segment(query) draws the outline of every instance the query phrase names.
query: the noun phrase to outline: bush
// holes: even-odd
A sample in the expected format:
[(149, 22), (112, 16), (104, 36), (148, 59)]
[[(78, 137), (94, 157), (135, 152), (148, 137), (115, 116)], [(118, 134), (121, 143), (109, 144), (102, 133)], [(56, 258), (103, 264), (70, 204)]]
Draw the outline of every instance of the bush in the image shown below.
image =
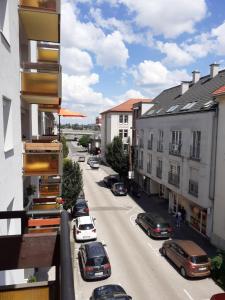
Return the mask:
[(62, 135), (61, 140), (63, 147), (63, 158), (66, 158), (68, 156), (69, 150), (67, 145), (66, 140), (64, 136), (63, 137)]
[(215, 256), (211, 259), (212, 277), (217, 283), (219, 285), (224, 289), (225, 289), (225, 251), (219, 250), (216, 256)]

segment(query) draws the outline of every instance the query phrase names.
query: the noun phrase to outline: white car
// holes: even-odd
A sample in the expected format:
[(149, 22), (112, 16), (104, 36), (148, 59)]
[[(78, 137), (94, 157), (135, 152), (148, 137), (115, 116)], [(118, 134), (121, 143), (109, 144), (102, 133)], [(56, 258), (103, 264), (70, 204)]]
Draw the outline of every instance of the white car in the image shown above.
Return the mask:
[(100, 166), (98, 161), (90, 161), (90, 163), (89, 164), (92, 169), (98, 169), (99, 167)]
[(90, 216), (82, 216), (75, 219), (74, 220), (74, 224), (73, 229), (74, 239), (78, 241), (96, 240), (97, 238), (97, 236), (95, 224), (95, 218), (94, 218)]

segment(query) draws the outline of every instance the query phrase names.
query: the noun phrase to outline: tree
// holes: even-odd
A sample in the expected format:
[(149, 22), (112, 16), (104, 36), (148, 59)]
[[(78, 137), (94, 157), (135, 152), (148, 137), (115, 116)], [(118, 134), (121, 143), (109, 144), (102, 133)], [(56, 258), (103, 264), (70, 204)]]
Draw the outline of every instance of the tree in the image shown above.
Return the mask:
[(91, 139), (89, 135), (83, 135), (79, 140), (79, 144), (84, 147), (88, 147), (88, 145), (91, 141)]
[(63, 158), (66, 158), (68, 156), (69, 150), (67, 145), (66, 140), (64, 136), (63, 137), (62, 135), (61, 140), (63, 147)]
[(82, 172), (78, 163), (73, 161), (69, 159), (64, 159), (63, 166), (62, 190), (62, 196), (64, 200), (65, 201), (64, 206), (65, 209), (72, 208), (74, 205), (78, 196), (81, 191), (83, 187), (83, 185)]
[(115, 136), (112, 142), (112, 143), (107, 145), (106, 159), (107, 161), (115, 171), (119, 173), (120, 176), (127, 176), (128, 170), (128, 155), (124, 153), (122, 140), (119, 136)]

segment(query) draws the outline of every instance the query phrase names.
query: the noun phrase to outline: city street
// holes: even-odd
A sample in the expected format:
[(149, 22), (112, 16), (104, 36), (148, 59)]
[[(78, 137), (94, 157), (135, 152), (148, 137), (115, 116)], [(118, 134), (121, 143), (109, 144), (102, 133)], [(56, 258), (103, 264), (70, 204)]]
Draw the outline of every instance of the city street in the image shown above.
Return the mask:
[(115, 197), (110, 190), (105, 187), (102, 180), (107, 174), (101, 167), (99, 170), (92, 170), (85, 162), (80, 164), (83, 171), (84, 187), (85, 195), (88, 201), (90, 210), (90, 214), (96, 218), (97, 233), (99, 241), (104, 241), (110, 259), (112, 270), (112, 275), (109, 279), (90, 282), (86, 282), (81, 278), (77, 257), (78, 250), (80, 245), (79, 243), (75, 243), (75, 260), (74, 270), (76, 300), (85, 300), (89, 298), (94, 288), (105, 284), (113, 283), (122, 285), (125, 289), (134, 299), (141, 300), (158, 299), (162, 300), (175, 299), (204, 300), (209, 299), (212, 295), (221, 291), (210, 278), (189, 280), (182, 278), (178, 271), (160, 254), (159, 250), (162, 244), (162, 240), (153, 240), (147, 236), (139, 226), (135, 224), (135, 216), (143, 210), (134, 202), (130, 196), (120, 197)]

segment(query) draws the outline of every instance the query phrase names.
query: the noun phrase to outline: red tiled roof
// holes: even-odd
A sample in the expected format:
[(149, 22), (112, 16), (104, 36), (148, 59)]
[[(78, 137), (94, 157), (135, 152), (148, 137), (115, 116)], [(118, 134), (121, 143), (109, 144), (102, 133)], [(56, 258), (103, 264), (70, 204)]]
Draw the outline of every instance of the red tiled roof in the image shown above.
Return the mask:
[(217, 96), (215, 95), (220, 95), (225, 93), (225, 85), (223, 86), (222, 86), (218, 89), (213, 92), (213, 96), (214, 95)]
[(132, 110), (133, 104), (141, 102), (145, 103), (149, 103), (153, 100), (149, 99), (140, 98), (136, 99), (130, 99), (116, 106), (101, 113), (102, 114), (110, 112), (132, 112)]

